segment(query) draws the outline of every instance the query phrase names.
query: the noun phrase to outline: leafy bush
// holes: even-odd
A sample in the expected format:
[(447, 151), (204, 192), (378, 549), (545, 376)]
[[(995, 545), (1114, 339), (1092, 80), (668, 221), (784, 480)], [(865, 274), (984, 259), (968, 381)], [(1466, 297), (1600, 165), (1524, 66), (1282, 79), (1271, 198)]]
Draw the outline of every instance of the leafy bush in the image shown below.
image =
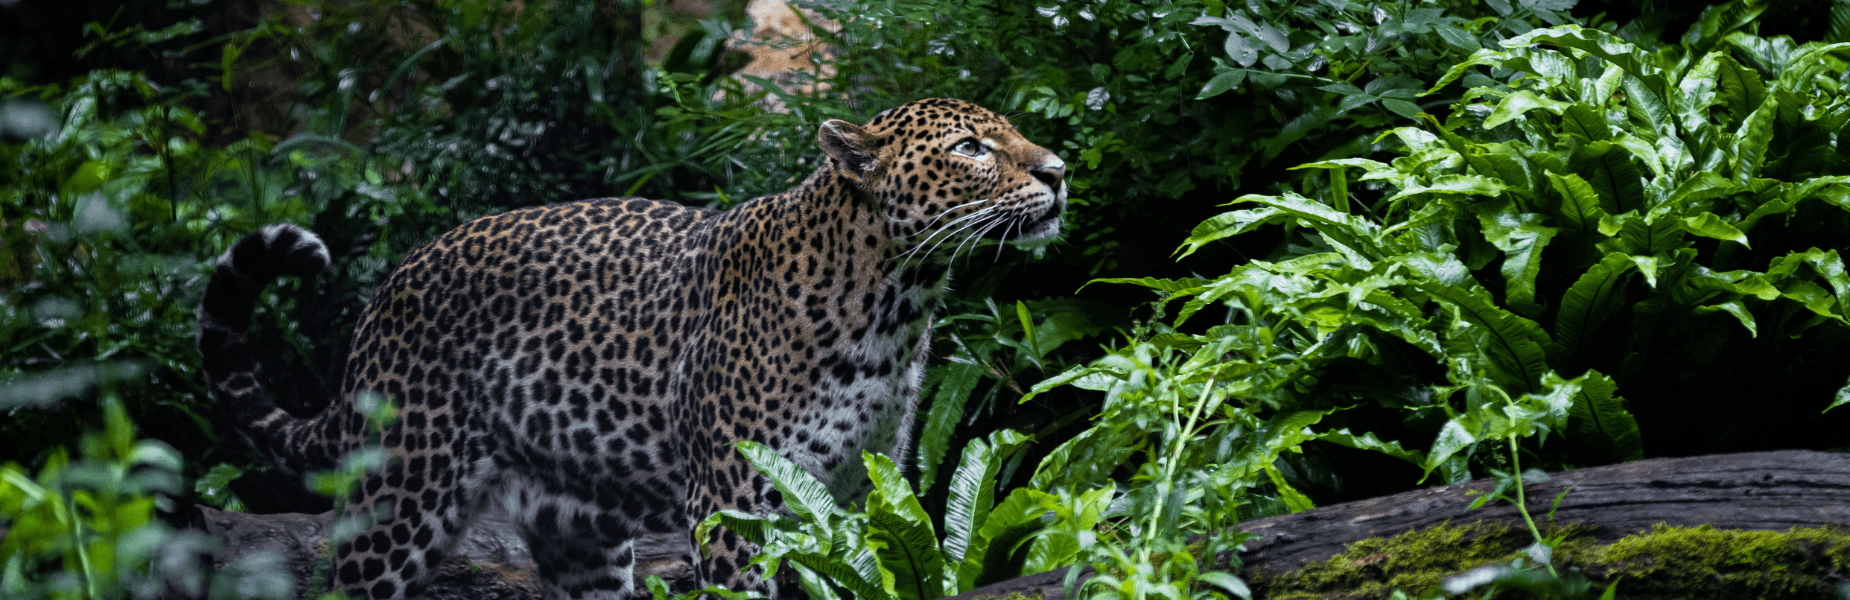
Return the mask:
[[(1302, 165), (1332, 173), (1327, 203), (1294, 194), (1243, 196), (1235, 202), (1260, 204), (1202, 222), (1179, 252), (1278, 224), (1288, 228), (1288, 243), (1268, 260), (1254, 260), (1216, 278), (1107, 280), (1160, 290), (1158, 321), (1107, 357), (1044, 382), (1036, 390), (1067, 384), (1107, 392), (1106, 409), (1094, 427), (1054, 452), (1066, 460), (1042, 465), (1068, 487), (1099, 485), (1133, 453), (1149, 453), (1124, 493), (1136, 506), (1155, 507), (1161, 497), (1186, 498), (1210, 515), (1216, 502), (1244, 508), (1273, 495), (1293, 512), (1312, 506), (1284, 471), (1317, 464), (1281, 459), (1316, 440), (1392, 457), (1457, 483), (1481, 472), (1628, 460), (1644, 456), (1643, 431), (1677, 431), (1675, 438), (1769, 426), (1725, 422), (1747, 409), (1794, 419), (1845, 403), (1844, 367), (1792, 356), (1834, 356), (1842, 341), (1849, 279), (1835, 250), (1846, 243), (1845, 168), (1830, 137), (1850, 116), (1833, 91), (1845, 77), (1842, 45), (1786, 46), (1739, 34), (1726, 38), (1734, 51), (1765, 55), (1782, 68), (1771, 81), (1724, 53), (1645, 52), (1606, 33), (1569, 25), (1524, 33), (1453, 68), (1433, 89), (1467, 77), (1477, 81), (1445, 123), (1393, 129), (1404, 156), (1387, 163), (1354, 157)], [(1742, 399), (1693, 392), (1691, 384), (1731, 391), (1779, 386), (1797, 370), (1823, 370), (1835, 384), (1805, 397)], [(1632, 414), (1688, 413), (1696, 406), (1712, 411), (1689, 418), (1701, 428), (1642, 429)], [(1378, 199), (1350, 198), (1344, 169), (1358, 169)], [(1686, 367), (1737, 355), (1754, 362), (1699, 370)], [(1183, 325), (1203, 317), (1222, 321), (1196, 334)], [(1182, 300), (1174, 321), (1161, 324), (1162, 307)], [(1153, 439), (1177, 449), (1167, 456), (1152, 453)]]
[(237, 557), (228, 570), (214, 575), (197, 563), (215, 543), (201, 533), (175, 530), (156, 518), (156, 509), (173, 510), (173, 497), (181, 494), (181, 457), (169, 446), (152, 440), (137, 441), (122, 405), (111, 397), (105, 404), (105, 431), (84, 435), (82, 458), (73, 462), (62, 450), (53, 452), (35, 478), (15, 462), (0, 466), (0, 518), (5, 524), (0, 541), (0, 590), (7, 598), (85, 598), (160, 597), (174, 593), (196, 598), (209, 590), (213, 598), (289, 598), (294, 590), (289, 577), (271, 555)]
[(776, 486), (790, 515), (754, 515), (726, 509), (707, 518), (695, 535), (702, 540), (710, 527), (720, 524), (762, 547), (753, 561), (772, 577), (787, 559), (803, 591), (814, 600), (850, 597), (872, 600), (929, 600), (968, 591), (984, 585), (1067, 566), (1082, 549), (1114, 496), (1110, 485), (1078, 494), (1058, 494), (1016, 487), (1000, 502), (996, 502), (997, 477), (1005, 458), (1029, 439), (1006, 429), (968, 444), (952, 479), (942, 541), (934, 531), (933, 520), (890, 458), (873, 453), (863, 457), (874, 488), (866, 495), (865, 512), (839, 506), (827, 488), (801, 467), (753, 442), (737, 442), (740, 452)]

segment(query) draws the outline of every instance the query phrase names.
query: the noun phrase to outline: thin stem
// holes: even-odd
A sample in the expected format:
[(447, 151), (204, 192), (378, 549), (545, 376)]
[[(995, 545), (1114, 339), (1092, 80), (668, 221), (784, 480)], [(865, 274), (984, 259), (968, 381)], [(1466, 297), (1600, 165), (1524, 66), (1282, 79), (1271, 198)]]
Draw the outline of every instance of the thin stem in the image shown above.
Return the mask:
[[(1513, 468), (1516, 476), (1516, 504), (1519, 511), (1535, 539), (1537, 544), (1544, 544), (1544, 540), (1536, 524), (1526, 507), (1525, 484), (1520, 463), (1520, 451), (1517, 436), (1513, 434), (1507, 437), (1511, 448)], [(1543, 566), (1546, 566), (1551, 575), (1558, 575), (1551, 561)]]

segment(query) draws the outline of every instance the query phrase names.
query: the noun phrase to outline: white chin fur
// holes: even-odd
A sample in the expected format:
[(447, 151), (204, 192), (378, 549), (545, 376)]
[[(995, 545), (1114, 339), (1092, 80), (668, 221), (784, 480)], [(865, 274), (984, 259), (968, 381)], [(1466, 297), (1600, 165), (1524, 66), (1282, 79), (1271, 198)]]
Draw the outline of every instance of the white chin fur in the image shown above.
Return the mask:
[(1023, 247), (1031, 247), (1043, 245), (1057, 238), (1064, 220), (1057, 217), (1042, 222), (1033, 228), (1023, 232), (1017, 236), (1011, 236), (1010, 242)]

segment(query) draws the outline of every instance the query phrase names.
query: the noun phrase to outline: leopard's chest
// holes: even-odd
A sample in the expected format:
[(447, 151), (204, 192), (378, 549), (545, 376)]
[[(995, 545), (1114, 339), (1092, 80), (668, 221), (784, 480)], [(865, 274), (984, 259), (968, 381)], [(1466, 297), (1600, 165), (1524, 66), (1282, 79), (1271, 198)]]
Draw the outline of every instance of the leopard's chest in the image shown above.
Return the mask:
[(824, 481), (839, 502), (858, 501), (867, 484), (862, 451), (885, 454), (903, 468), (911, 451), (915, 412), (929, 348), (930, 289), (916, 288), (899, 292), (891, 302), (881, 302), (870, 315), (866, 333), (857, 339), (852, 336), (818, 356), (821, 374), (808, 404), (812, 409), (799, 422), (808, 422), (782, 441), (780, 451)]

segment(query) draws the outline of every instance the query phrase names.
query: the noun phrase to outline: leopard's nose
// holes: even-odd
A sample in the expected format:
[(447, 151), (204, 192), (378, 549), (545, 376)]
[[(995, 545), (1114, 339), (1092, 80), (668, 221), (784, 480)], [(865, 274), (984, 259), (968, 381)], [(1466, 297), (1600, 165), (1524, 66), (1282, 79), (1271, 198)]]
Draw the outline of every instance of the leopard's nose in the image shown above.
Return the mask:
[(1062, 189), (1062, 184), (1066, 171), (1066, 164), (1059, 157), (1049, 154), (1045, 162), (1030, 169), (1031, 174), (1037, 179), (1047, 184), (1053, 191), (1058, 192)]

